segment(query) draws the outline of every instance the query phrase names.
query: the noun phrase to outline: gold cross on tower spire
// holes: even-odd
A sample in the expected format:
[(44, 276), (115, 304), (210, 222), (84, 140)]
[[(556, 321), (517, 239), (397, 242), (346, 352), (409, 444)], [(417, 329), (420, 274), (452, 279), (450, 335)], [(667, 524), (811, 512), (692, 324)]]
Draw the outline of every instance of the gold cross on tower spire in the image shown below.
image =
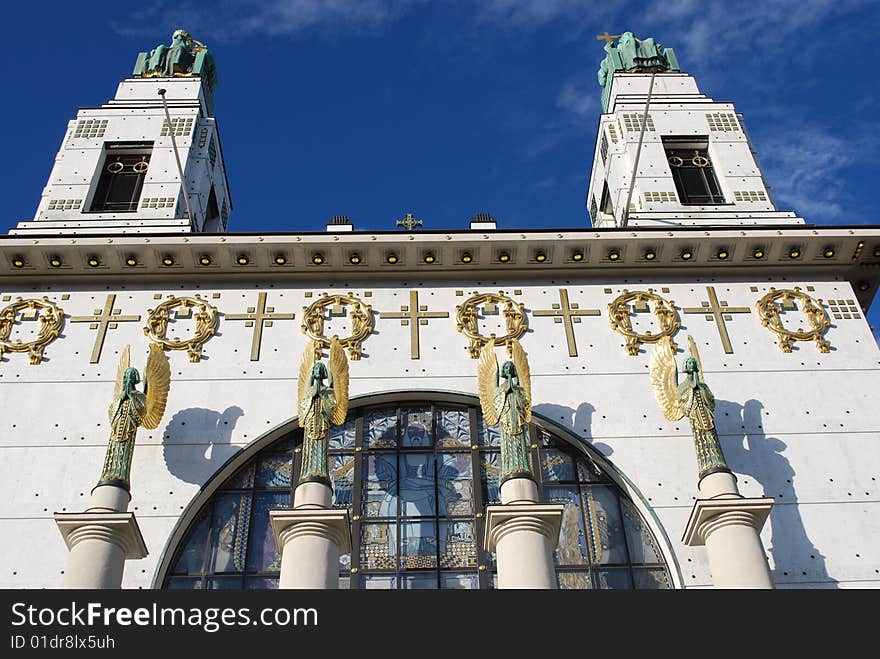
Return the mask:
[(604, 34), (595, 36), (597, 40), (604, 41), (609, 44), (615, 40), (621, 37), (623, 35), (613, 35), (609, 34), (607, 29)]

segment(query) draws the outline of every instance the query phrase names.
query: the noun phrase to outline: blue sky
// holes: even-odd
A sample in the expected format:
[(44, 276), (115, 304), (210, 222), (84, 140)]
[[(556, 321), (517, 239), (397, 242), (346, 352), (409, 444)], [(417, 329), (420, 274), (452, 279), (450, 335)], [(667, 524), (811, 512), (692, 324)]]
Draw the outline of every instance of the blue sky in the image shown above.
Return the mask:
[(79, 106), (99, 105), (114, 95), (116, 83), (131, 72), (137, 52), (168, 42), (174, 28), (185, 27), (215, 54), (220, 81), (214, 97), (234, 204), (231, 231), (320, 230), (332, 214), (348, 214), (360, 229), (392, 229), (405, 212), (413, 212), (430, 228), (462, 228), (475, 212), (492, 212), (501, 228), (587, 225), (584, 201), (601, 101), (595, 72), (604, 54), (595, 34), (630, 30), (674, 48), (683, 70), (695, 75), (705, 94), (737, 104), (778, 204), (817, 224), (877, 224), (875, 191), (879, 180), (877, 120), (880, 7), (875, 0), (765, 0), (758, 2), (671, 0), (644, 2), (565, 0), (218, 0), (212, 3), (95, 1), (13, 3), (3, 9), (7, 29), (2, 69), (6, 101), (0, 109), (6, 132), (3, 205), (6, 227), (32, 216), (67, 124)]

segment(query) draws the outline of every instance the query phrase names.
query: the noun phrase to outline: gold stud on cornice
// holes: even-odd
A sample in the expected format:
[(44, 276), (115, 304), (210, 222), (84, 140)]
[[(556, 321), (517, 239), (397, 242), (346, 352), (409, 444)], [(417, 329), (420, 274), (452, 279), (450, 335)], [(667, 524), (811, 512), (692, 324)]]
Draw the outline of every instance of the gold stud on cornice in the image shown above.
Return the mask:
[(61, 266), (62, 262), (61, 258), (57, 256), (54, 256), (49, 259), (49, 263), (51, 267), (57, 268)]
[(206, 255), (202, 255), (199, 259), (199, 263), (204, 266), (208, 266), (211, 265), (211, 260), (210, 256)]
[(274, 260), (275, 264), (280, 266), (284, 265), (288, 262), (287, 261), (286, 257), (282, 254), (277, 254), (274, 258)]
[(729, 257), (729, 252), (724, 247), (717, 252), (717, 258), (720, 260), (725, 260)]
[(95, 256), (90, 256), (87, 260), (87, 264), (91, 267), (98, 267), (100, 264), (100, 260)]
[(584, 254), (583, 252), (579, 250), (575, 250), (572, 254), (572, 260), (576, 262), (581, 262), (584, 258)]
[(835, 251), (833, 247), (829, 246), (823, 249), (823, 256), (826, 258), (833, 258), (835, 255)]
[(693, 253), (691, 249), (687, 248), (686, 248), (681, 251), (680, 256), (681, 259), (686, 261), (691, 259), (693, 257)]
[(126, 265), (130, 266), (131, 267), (137, 266), (138, 263), (137, 258), (131, 255), (126, 258)]
[(754, 249), (753, 253), (753, 257), (756, 259), (763, 259), (765, 255), (764, 249), (759, 247)]
[(20, 268), (24, 267), (25, 263), (25, 262), (24, 258), (20, 256), (15, 256), (17, 257), (13, 257), (12, 263), (15, 268)]
[(174, 260), (172, 256), (171, 255), (167, 255), (162, 258), (162, 264), (167, 267), (173, 266), (174, 264)]

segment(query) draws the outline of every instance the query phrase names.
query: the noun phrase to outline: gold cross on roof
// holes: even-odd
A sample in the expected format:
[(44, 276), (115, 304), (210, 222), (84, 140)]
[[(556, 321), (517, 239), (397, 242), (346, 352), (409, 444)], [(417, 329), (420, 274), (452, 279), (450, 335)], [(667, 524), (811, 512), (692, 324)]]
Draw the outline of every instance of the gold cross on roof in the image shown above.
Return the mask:
[(416, 226), (420, 226), (423, 224), (421, 220), (414, 218), (414, 213), (406, 213), (405, 218), (396, 222), (396, 226), (403, 227), (408, 231), (412, 231)]
[(604, 41), (607, 43), (613, 43), (613, 41), (621, 37), (623, 35), (613, 35), (609, 34), (607, 29), (604, 34), (595, 36), (597, 40)]

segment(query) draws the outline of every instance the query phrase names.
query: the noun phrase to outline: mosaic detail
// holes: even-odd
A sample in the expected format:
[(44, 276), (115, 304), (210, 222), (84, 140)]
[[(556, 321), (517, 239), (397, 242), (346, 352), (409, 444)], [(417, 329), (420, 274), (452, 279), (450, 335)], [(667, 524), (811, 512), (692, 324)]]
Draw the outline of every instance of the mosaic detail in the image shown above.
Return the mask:
[(79, 210), (82, 205), (82, 199), (50, 199), (46, 209), (48, 211), (60, 211)]
[(860, 309), (856, 301), (851, 299), (843, 300), (845, 299), (829, 299), (827, 303), (829, 310), (832, 314), (834, 319), (838, 320), (861, 319)]
[(72, 138), (77, 139), (84, 139), (103, 138), (107, 127), (108, 119), (84, 119), (77, 121)]

